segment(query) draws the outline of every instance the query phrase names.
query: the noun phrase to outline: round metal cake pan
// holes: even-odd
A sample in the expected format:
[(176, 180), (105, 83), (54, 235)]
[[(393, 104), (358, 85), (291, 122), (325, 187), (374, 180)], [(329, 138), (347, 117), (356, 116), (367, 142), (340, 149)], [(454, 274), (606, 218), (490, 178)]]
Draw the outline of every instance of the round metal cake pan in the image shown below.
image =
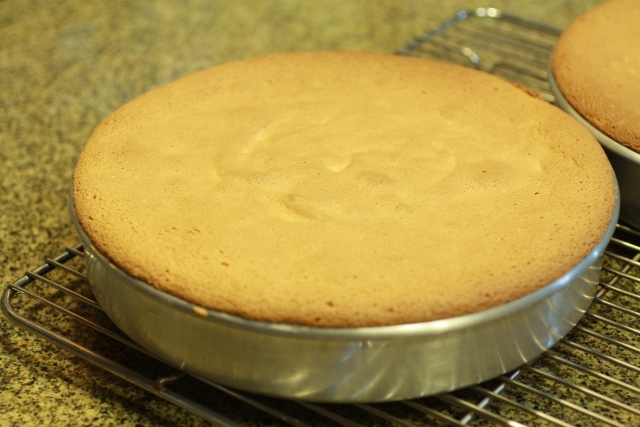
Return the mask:
[(375, 402), (407, 399), (447, 392), (480, 383), (510, 371), (534, 359), (557, 342), (579, 321), (590, 305), (597, 289), (603, 253), (614, 232), (619, 212), (618, 202), (605, 235), (586, 257), (560, 278), (541, 289), (520, 299), (480, 312), (453, 318), (422, 323), (391, 326), (358, 328), (322, 328), (260, 322), (202, 308), (156, 289), (126, 274), (96, 249), (80, 226), (71, 201), (72, 218), (84, 245), (89, 281), (98, 301), (112, 321), (134, 341), (164, 361), (203, 380), (243, 390), (277, 397), (320, 402)]
[(628, 148), (602, 132), (593, 125), (578, 112), (573, 107), (563, 95), (551, 71), (549, 75), (550, 88), (555, 98), (556, 105), (576, 119), (591, 132), (603, 147), (615, 172), (618, 180), (621, 199), (620, 220), (640, 230), (640, 154)]

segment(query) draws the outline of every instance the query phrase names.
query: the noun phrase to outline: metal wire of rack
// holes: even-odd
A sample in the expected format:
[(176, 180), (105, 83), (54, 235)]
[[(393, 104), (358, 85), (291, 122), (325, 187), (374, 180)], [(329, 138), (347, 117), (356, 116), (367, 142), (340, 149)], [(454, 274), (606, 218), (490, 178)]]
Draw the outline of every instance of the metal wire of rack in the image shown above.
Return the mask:
[[(640, 231), (619, 224), (607, 251), (600, 288), (592, 306), (572, 332), (532, 363), (494, 380), (453, 393), (406, 401), (380, 404), (328, 405), (269, 398), (234, 390), (191, 377), (157, 359), (123, 335), (111, 322), (94, 299), (83, 271), (82, 245), (70, 247), (9, 285), (3, 293), (1, 307), (6, 316), (22, 327), (62, 347), (95, 365), (151, 393), (175, 404), (217, 425), (226, 426), (252, 425), (257, 419), (261, 425), (326, 426), (424, 426), (547, 425), (551, 426), (592, 425), (630, 426), (640, 424)], [(546, 85), (547, 62), (559, 30), (506, 15), (495, 9), (478, 9), (458, 13), (455, 17), (404, 47), (397, 53), (449, 60), (497, 74), (538, 92), (547, 100), (554, 101)]]
[(480, 8), (470, 11), (459, 11), (456, 15), (433, 30), (417, 38), (396, 52), (400, 54), (443, 60), (479, 69), (499, 76), (540, 94), (543, 99), (553, 102), (554, 98), (549, 89), (548, 80), (548, 69), (551, 53), (561, 30), (545, 24), (528, 21), (493, 8)]

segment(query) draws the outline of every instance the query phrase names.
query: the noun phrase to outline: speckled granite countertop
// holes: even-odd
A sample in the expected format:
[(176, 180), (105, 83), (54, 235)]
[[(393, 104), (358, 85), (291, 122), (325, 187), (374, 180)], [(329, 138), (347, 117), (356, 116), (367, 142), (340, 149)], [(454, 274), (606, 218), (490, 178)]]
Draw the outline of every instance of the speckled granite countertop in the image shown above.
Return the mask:
[[(75, 159), (93, 127), (109, 112), (140, 93), (185, 74), (218, 63), (274, 51), (340, 49), (391, 52), (466, 7), (493, 6), (516, 15), (562, 27), (601, 1), (595, 0), (552, 0), (529, 2), (510, 0), (401, 1), (337, 0), (310, 2), (300, 0), (238, 1), (155, 1), (117, 0), (108, 2), (3, 0), (0, 5), (0, 158), (2, 165), (0, 200), (0, 272), (3, 286), (21, 277), (27, 269), (40, 265), (44, 257), (57, 254), (66, 246), (78, 242), (67, 211), (68, 186)], [(12, 324), (0, 315), (0, 425), (204, 425), (203, 420), (130, 385)]]

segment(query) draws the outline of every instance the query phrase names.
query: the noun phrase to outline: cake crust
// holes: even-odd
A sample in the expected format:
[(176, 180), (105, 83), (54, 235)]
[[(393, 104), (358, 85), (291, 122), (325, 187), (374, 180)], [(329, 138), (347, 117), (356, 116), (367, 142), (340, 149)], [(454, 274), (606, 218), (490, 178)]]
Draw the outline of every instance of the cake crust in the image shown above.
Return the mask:
[(563, 112), (496, 77), (481, 72), (441, 62), (383, 54), (347, 52), (300, 52), (270, 55), (215, 66), (145, 93), (116, 110), (94, 129), (74, 169), (73, 198), (79, 222), (97, 249), (130, 275), (199, 306), (262, 321), (325, 327), (364, 327), (421, 322), (477, 312), (522, 297), (555, 280), (584, 258), (603, 236), (611, 217), (616, 198), (611, 168), (599, 144), (583, 127)]
[(640, 152), (640, 47), (640, 3), (636, 0), (611, 0), (594, 8), (572, 23), (562, 34), (552, 55), (552, 72), (560, 90), (567, 100), (582, 116), (599, 130), (618, 142), (635, 151)]

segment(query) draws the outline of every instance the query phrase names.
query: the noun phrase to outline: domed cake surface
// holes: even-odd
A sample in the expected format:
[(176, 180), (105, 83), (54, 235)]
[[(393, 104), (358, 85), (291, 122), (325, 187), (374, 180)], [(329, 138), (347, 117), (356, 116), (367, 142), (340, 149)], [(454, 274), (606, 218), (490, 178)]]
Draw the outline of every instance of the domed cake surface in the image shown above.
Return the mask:
[(555, 107), (494, 76), (447, 63), (393, 55), (351, 52), (299, 52), (268, 55), (219, 65), (185, 77), (144, 94), (117, 109), (96, 127), (82, 152), (74, 172), (73, 199), (80, 224), (98, 250), (129, 275), (199, 306), (261, 321), (324, 327), (360, 327), (416, 323), (473, 313), (520, 298), (556, 280), (584, 258), (603, 236), (612, 215), (616, 196), (611, 168), (598, 142), (573, 119)]
[(640, 3), (636, 0), (611, 0), (594, 8), (571, 24), (562, 34), (552, 55), (552, 71), (559, 89), (574, 109), (596, 128), (611, 138), (640, 154), (640, 70)]

